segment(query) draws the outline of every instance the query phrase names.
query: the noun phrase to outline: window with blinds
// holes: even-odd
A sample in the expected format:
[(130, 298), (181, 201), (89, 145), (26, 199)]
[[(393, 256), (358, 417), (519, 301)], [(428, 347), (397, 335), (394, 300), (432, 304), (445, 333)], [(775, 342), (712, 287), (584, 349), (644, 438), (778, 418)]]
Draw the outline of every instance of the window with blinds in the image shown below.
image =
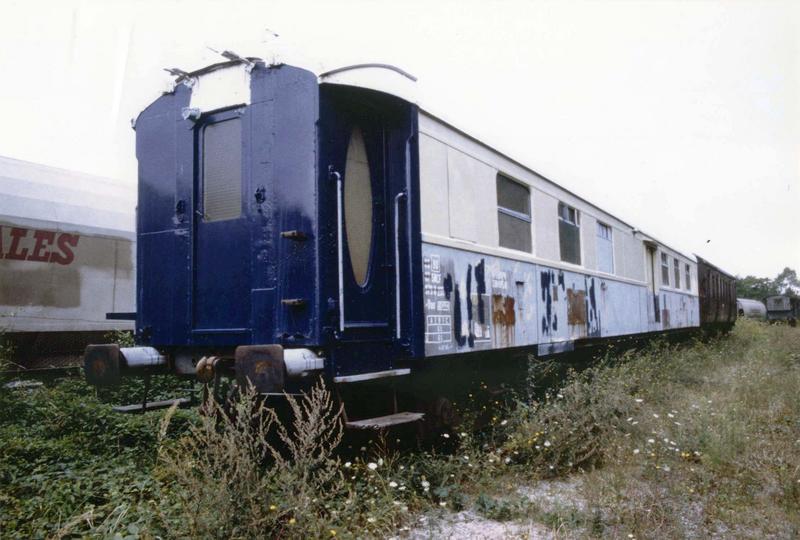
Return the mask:
[(221, 221), (239, 218), (242, 212), (242, 148), (241, 119), (235, 118), (205, 126), (203, 131), (202, 144), (202, 189), (203, 219), (207, 222)]

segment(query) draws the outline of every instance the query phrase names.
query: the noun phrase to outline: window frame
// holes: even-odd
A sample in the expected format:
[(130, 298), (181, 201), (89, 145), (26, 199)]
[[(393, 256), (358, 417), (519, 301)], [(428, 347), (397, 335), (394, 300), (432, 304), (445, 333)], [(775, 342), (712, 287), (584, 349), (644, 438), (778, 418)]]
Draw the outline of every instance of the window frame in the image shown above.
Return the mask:
[[(199, 205), (200, 221), (205, 224), (216, 223), (241, 219), (245, 216), (244, 199), (245, 190), (244, 185), (246, 170), (244, 152), (244, 126), (240, 108), (210, 114), (204, 118), (202, 123), (198, 123), (196, 140), (197, 172), (199, 178), (195, 190)], [(207, 166), (206, 162), (209, 152), (206, 147), (207, 141), (206, 130), (227, 122), (235, 122), (239, 128), (240, 143), (238, 147), (239, 168), (238, 189), (239, 211), (237, 215), (210, 219), (208, 213), (208, 200)]]
[[(598, 227), (597, 228), (597, 236), (606, 240), (609, 240), (613, 245), (613, 231), (611, 226), (598, 220), (596, 222)], [(606, 237), (598, 233), (602, 230), (608, 230), (608, 236)]]
[[(599, 240), (607, 241), (610, 247), (611, 253), (610, 262), (611, 260), (611, 266), (610, 270), (600, 269), (599, 266), (599, 250), (598, 248), (597, 267), (598, 271), (614, 275), (616, 266), (615, 262), (614, 237), (612, 226), (599, 220), (596, 220), (596, 246), (599, 238)], [(607, 237), (601, 234), (601, 232), (607, 232)]]
[[(531, 254), (533, 253), (532, 212), (531, 186), (515, 180), (502, 172), (497, 172), (496, 177), (497, 212), (498, 214), (498, 246), (502, 248)], [(519, 220), (526, 223), (528, 228), (528, 249), (526, 250), (504, 245), (500, 230), (500, 214)], [(507, 182), (523, 188), (527, 193), (527, 207), (528, 213), (526, 214), (500, 205), (500, 187), (502, 182)]]
[[(583, 258), (581, 236), (581, 221), (580, 210), (562, 201), (558, 201), (557, 212), (559, 227), (559, 256), (561, 262), (578, 266), (582, 266)], [(576, 227), (577, 232), (576, 236), (577, 242), (577, 262), (571, 261), (564, 258), (564, 254), (561, 233), (561, 224), (562, 220), (568, 226)]]
[(670, 277), (669, 258), (667, 253), (662, 251), (661, 254), (661, 285), (668, 287), (670, 286)]
[(675, 280), (674, 288), (679, 290), (680, 288), (681, 277), (680, 266), (680, 261), (676, 256), (673, 260), (673, 272)]
[(691, 266), (689, 263), (685, 263), (685, 280), (686, 287), (685, 287), (687, 291), (691, 291), (692, 289), (691, 270)]

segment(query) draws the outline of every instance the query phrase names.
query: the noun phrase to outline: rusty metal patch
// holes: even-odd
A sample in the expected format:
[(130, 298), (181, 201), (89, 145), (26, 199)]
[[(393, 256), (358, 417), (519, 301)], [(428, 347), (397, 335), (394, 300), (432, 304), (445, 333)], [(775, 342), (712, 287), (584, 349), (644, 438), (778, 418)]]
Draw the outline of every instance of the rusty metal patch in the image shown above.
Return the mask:
[(499, 345), (502, 347), (512, 346), (515, 342), (515, 327), (516, 321), (515, 298), (498, 294), (492, 295), (492, 320), (495, 330), (495, 335), (499, 340)]
[(585, 325), (587, 320), (586, 307), (586, 303), (585, 299), (586, 295), (585, 291), (581, 290), (567, 289), (568, 311), (568, 325)]

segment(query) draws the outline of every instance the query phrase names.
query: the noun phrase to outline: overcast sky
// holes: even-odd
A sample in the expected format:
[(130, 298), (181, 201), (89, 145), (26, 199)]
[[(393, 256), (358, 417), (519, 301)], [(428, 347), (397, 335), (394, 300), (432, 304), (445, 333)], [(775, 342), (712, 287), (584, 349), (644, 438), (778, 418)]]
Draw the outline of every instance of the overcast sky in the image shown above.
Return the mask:
[[(133, 184), (137, 176), (131, 120), (170, 80), (163, 67), (193, 69), (221, 59), (206, 48), (231, 49), (243, 55), (266, 57), (279, 48), (297, 50), (329, 67), (368, 61), (392, 63), (418, 76), (420, 105), (677, 249), (699, 254), (733, 273), (774, 277), (787, 264), (800, 271), (800, 2), (738, 1), (680, 2), (488, 2), (450, 1), (330, 2), (68, 1), (3, 1), (0, 22), (0, 155), (111, 177)], [(267, 27), (280, 35), (269, 38)]]

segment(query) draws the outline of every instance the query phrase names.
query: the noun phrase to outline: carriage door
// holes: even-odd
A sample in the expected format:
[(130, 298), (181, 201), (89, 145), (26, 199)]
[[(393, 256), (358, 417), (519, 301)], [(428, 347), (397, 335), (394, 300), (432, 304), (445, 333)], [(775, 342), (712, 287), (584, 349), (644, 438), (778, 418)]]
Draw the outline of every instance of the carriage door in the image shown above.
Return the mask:
[(245, 174), (246, 169), (243, 165), (243, 141), (244, 125), (249, 119), (238, 110), (214, 114), (197, 127), (196, 161), (197, 165), (194, 214), (195, 234), (193, 245), (193, 288), (192, 305), (194, 334), (227, 334), (236, 335), (249, 333), (250, 305), (250, 237), (243, 202)]
[(331, 177), (329, 181), (335, 184), (336, 198), (337, 271), (339, 296), (339, 329), (342, 339), (379, 341), (391, 339), (394, 310), (394, 270), (391, 246), (393, 229), (389, 218), (395, 199), (390, 191), (387, 164), (387, 126), (380, 109), (366, 100), (358, 99), (358, 91), (330, 93), (328, 135)]
[(646, 270), (648, 275), (649, 286), (649, 290), (652, 300), (651, 302), (652, 306), (648, 309), (649, 313), (651, 309), (655, 312), (649, 321), (659, 323), (660, 321), (660, 311), (658, 286), (656, 280), (656, 247), (652, 245), (646, 244), (647, 262), (647, 266)]

